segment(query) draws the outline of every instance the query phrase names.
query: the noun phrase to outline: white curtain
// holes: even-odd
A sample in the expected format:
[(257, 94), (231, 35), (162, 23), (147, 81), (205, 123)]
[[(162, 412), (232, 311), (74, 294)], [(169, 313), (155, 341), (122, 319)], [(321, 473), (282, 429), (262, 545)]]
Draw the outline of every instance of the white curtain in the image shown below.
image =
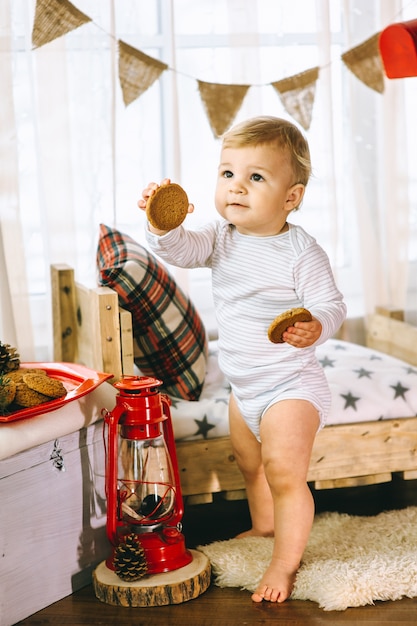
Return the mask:
[[(320, 69), (311, 127), (307, 132), (315, 171), (302, 209), (294, 218), (317, 238), (329, 254), (341, 290), (345, 293), (350, 317), (362, 317), (378, 304), (416, 310), (416, 177), (412, 167), (416, 121), (410, 98), (417, 79), (385, 80), (385, 94), (378, 94), (362, 83), (343, 64), (339, 55), (394, 22), (411, 19), (417, 3), (349, 0), (274, 0), (225, 0), (190, 2), (183, 0), (131, 0), (120, 4), (111, 0), (78, 0), (74, 5), (92, 18), (92, 22), (33, 51), (31, 39), (35, 0), (5, 0), (0, 3), (0, 159), (0, 340), (17, 347), (23, 360), (52, 360), (52, 339), (49, 264), (65, 262), (75, 268), (77, 280), (95, 285), (95, 255), (99, 222), (111, 224), (142, 240), (143, 216), (135, 207), (142, 188), (150, 181), (168, 176), (184, 185), (197, 208), (189, 223), (193, 227), (214, 216), (213, 198), (219, 143), (213, 136), (198, 93), (196, 78), (209, 82), (253, 85), (235, 120), (258, 114), (288, 115), (269, 83), (318, 64)], [(127, 108), (123, 104), (117, 77), (117, 37), (167, 63), (170, 69), (144, 94)], [(207, 286), (204, 278), (178, 275), (203, 307)], [(290, 34), (292, 13), (300, 31)], [(269, 20), (267, 5), (274, 13)]]
[[(356, 225), (361, 263), (360, 268), (363, 279), (363, 300), (365, 312), (371, 312), (376, 304), (405, 308), (407, 304), (407, 288), (410, 263), (406, 251), (410, 242), (411, 207), (409, 194), (411, 190), (411, 168), (407, 165), (406, 148), (407, 142), (406, 133), (411, 131), (405, 112), (404, 99), (404, 81), (386, 79), (383, 97), (377, 99), (376, 108), (371, 105), (372, 92), (361, 89), (360, 81), (352, 80), (348, 83), (350, 143), (347, 147), (346, 175), (351, 185), (352, 208), (356, 213)], [(348, 47), (356, 44), (358, 34), (365, 40), (367, 35), (361, 28), (361, 17), (355, 9), (355, 2), (345, 0), (345, 9), (347, 32), (346, 40)], [(380, 2), (380, 20), (375, 22), (375, 33), (393, 21), (401, 21), (401, 1)]]

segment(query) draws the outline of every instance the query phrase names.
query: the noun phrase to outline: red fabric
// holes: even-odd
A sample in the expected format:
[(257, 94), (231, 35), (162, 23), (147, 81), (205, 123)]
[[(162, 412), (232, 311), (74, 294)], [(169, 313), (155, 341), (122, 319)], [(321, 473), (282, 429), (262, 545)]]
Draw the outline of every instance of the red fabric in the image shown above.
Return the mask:
[(164, 385), (163, 390), (169, 395), (189, 400), (198, 400), (201, 392), (205, 376), (207, 343), (205, 330), (202, 321), (193, 304), (179, 287), (163, 265), (152, 253), (125, 234), (102, 224), (100, 228), (100, 235), (97, 253), (97, 262), (99, 273), (99, 283), (112, 289), (117, 292), (120, 306), (131, 312), (135, 349), (135, 363), (142, 374), (155, 377), (163, 381)]

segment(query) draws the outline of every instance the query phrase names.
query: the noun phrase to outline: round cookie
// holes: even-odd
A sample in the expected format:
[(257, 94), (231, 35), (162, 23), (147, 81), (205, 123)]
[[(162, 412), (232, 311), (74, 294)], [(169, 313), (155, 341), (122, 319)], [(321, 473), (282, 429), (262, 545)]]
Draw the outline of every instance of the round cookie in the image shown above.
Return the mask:
[(35, 373), (40, 374), (46, 376), (46, 371), (38, 368), (19, 368), (7, 374), (8, 378), (12, 379), (15, 383), (18, 383), (23, 381), (23, 376), (29, 373)]
[(3, 383), (0, 387), (0, 409), (6, 407), (12, 403), (15, 397), (16, 393), (16, 382), (7, 376), (3, 379)]
[(23, 381), (29, 389), (48, 397), (47, 399), (63, 397), (68, 392), (62, 382), (54, 378), (40, 374), (30, 373), (23, 376)]
[(16, 384), (16, 392), (14, 400), (15, 404), (22, 407), (27, 408), (41, 404), (50, 401), (51, 397), (42, 394), (30, 388), (23, 382)]
[(148, 198), (146, 208), (146, 213), (149, 223), (155, 228), (164, 231), (168, 231), (177, 227), (184, 221), (188, 211), (189, 202), (186, 192), (177, 183), (169, 183), (158, 188), (153, 195)]
[(297, 322), (307, 322), (312, 320), (311, 312), (304, 308), (295, 308), (284, 312), (275, 318), (269, 327), (268, 332), (268, 337), (271, 342), (276, 343), (283, 343), (282, 335), (288, 327), (292, 326)]

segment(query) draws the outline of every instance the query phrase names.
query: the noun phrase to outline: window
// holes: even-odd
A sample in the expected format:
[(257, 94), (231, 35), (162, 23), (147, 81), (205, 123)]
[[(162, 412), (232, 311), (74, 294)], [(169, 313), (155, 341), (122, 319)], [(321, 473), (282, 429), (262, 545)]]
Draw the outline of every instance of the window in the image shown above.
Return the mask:
[[(220, 142), (213, 136), (196, 81), (251, 85), (235, 121), (259, 114), (273, 114), (291, 119), (270, 83), (319, 65), (311, 127), (306, 133), (310, 146), (314, 172), (301, 210), (290, 217), (312, 233), (329, 254), (340, 287), (346, 297), (350, 316), (360, 316), (367, 310), (367, 295), (372, 279), (364, 277), (367, 237), (385, 241), (389, 223), (407, 245), (401, 253), (417, 266), (417, 180), (411, 165), (417, 158), (415, 142), (416, 79), (404, 80), (400, 100), (393, 94), (377, 94), (351, 74), (341, 60), (341, 54), (379, 31), (390, 22), (414, 18), (415, 3), (391, 3), (332, 0), (153, 0), (79, 0), (73, 4), (91, 18), (91, 22), (36, 50), (31, 49), (31, 32), (36, 1), (10, 0), (3, 10), (10, 11), (14, 124), (17, 138), (17, 181), (19, 197), (19, 219), (23, 234), (28, 291), (38, 360), (51, 359), (49, 304), (49, 263), (66, 262), (75, 267), (77, 279), (94, 285), (96, 242), (99, 222), (112, 224), (141, 240), (145, 218), (135, 205), (145, 184), (167, 176), (183, 185), (197, 210), (187, 220), (193, 228), (216, 216), (213, 201)], [(118, 38), (170, 66), (137, 101), (125, 108), (118, 80), (117, 49)], [(386, 140), (390, 106), (404, 107), (404, 132), (391, 137), (405, 161), (390, 166)], [(207, 271), (177, 274), (203, 309), (207, 294)], [(395, 276), (377, 282), (375, 300), (395, 298)], [(385, 172), (393, 170), (394, 206), (385, 206)], [(383, 243), (376, 246), (385, 263), (395, 267)], [(409, 271), (408, 292), (416, 297), (415, 272)], [(397, 222), (394, 216), (400, 188), (404, 207)]]

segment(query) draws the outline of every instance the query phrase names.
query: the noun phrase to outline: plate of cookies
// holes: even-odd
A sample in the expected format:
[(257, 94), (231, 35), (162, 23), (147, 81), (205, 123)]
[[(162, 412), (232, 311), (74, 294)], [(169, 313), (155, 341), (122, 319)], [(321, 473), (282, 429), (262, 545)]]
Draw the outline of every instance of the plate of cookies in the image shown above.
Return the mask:
[(82, 365), (61, 363), (35, 363), (20, 363), (18, 368), (8, 372), (2, 377), (2, 386), (0, 393), (3, 409), (0, 413), (0, 422), (9, 422), (30, 417), (55, 410), (69, 402), (80, 398), (88, 393), (105, 381), (113, 377), (112, 374), (97, 372)]

